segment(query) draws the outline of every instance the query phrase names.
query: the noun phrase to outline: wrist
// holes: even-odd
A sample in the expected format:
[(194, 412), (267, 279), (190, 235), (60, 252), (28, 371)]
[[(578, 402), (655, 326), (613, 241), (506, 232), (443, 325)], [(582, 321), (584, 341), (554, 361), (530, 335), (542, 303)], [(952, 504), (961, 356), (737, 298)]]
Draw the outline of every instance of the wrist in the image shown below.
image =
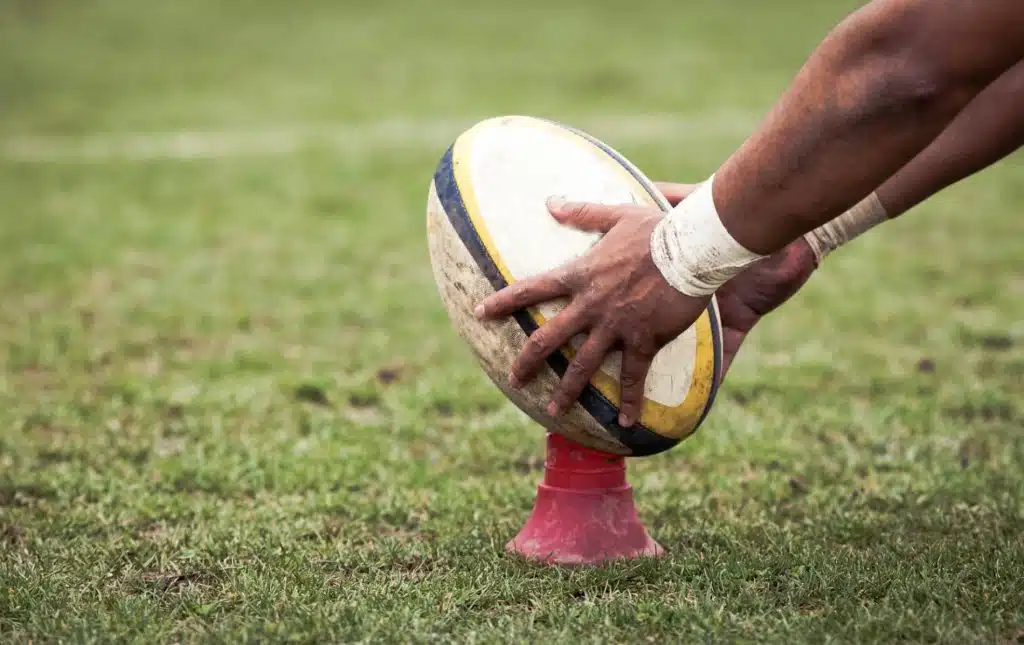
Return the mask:
[(714, 174), (708, 180), (701, 184), (658, 223), (651, 236), (651, 253), (655, 264), (668, 283), (680, 292), (693, 297), (702, 297), (712, 294), (722, 285), (751, 264), (765, 257), (746, 248), (734, 239), (722, 223), (714, 203), (713, 192)]
[(816, 263), (820, 264), (827, 255), (855, 238), (888, 219), (887, 213), (876, 193), (873, 193), (836, 218), (809, 232), (803, 236), (814, 255)]

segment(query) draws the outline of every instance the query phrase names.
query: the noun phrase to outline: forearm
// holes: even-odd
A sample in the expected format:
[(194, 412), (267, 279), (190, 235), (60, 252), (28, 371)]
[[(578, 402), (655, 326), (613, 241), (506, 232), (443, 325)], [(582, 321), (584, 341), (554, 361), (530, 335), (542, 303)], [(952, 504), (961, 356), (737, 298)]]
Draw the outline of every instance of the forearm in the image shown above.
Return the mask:
[(887, 180), (932, 142), (977, 93), (1020, 60), (1024, 45), (1024, 17), (1017, 3), (981, 0), (971, 3), (942, 3), (937, 0), (886, 0), (873, 3), (844, 21), (818, 48), (757, 132), (718, 170), (714, 185), (714, 201), (723, 225), (738, 243), (756, 253), (769, 254), (837, 216)]
[(1024, 143), (1024, 63), (1019, 63), (978, 94), (928, 147), (887, 180), (873, 193), (837, 218), (812, 230), (804, 236), (819, 263), (827, 254), (881, 223), (898, 216), (941, 190), (1011, 154)]
[(898, 216), (949, 186), (995, 163), (1014, 152), (1024, 144), (1024, 61), (1010, 69), (983, 90), (960, 112), (949, 126), (923, 151), (877, 188), (876, 193), (890, 219)]

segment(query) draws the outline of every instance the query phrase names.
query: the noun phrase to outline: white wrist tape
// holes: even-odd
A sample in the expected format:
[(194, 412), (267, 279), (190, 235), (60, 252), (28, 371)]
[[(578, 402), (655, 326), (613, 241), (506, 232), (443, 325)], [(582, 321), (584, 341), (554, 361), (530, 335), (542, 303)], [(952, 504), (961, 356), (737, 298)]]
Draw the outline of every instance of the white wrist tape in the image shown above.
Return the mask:
[(659, 222), (651, 235), (651, 249), (653, 261), (669, 284), (682, 293), (695, 297), (713, 294), (720, 286), (742, 271), (746, 266), (765, 257), (748, 250), (738, 243), (725, 228), (720, 219), (713, 200), (712, 189), (714, 179), (713, 175)]
[(831, 252), (852, 240), (863, 233), (888, 219), (886, 211), (876, 194), (872, 194), (833, 220), (809, 232), (804, 236), (811, 248), (818, 264)]

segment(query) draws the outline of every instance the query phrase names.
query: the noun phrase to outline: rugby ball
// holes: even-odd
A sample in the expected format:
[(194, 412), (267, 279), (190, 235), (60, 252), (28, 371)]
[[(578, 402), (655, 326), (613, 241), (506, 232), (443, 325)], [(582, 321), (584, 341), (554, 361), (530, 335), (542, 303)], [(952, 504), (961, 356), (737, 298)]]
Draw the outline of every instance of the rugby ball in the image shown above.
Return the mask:
[(644, 406), (639, 422), (628, 428), (618, 425), (620, 353), (611, 353), (576, 403), (558, 419), (545, 413), (552, 394), (573, 355), (585, 339), (582, 334), (549, 358), (545, 370), (521, 390), (509, 388), (507, 380), (511, 366), (530, 334), (559, 312), (566, 302), (553, 301), (500, 321), (477, 321), (472, 310), (483, 298), (522, 278), (551, 270), (585, 253), (600, 237), (556, 222), (545, 207), (548, 196), (608, 204), (635, 203), (669, 210), (670, 206), (651, 181), (619, 153), (590, 135), (556, 122), (524, 116), (508, 116), (482, 121), (459, 136), (439, 161), (429, 190), (427, 210), (427, 236), (433, 273), (442, 300), (455, 329), (472, 350), (488, 377), (523, 411), (547, 429), (589, 447), (618, 455), (643, 456), (665, 451), (693, 433), (709, 412), (722, 376), (722, 332), (714, 298), (696, 323), (657, 353), (646, 381)]

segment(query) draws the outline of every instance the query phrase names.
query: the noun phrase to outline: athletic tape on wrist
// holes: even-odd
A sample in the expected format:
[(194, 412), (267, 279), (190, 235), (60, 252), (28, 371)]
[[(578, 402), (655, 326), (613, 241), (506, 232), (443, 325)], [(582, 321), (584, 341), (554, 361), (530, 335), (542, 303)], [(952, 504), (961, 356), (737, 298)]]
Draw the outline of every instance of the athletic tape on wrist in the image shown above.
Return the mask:
[(876, 194), (873, 193), (841, 215), (804, 235), (815, 256), (818, 265), (831, 252), (872, 228), (888, 219), (886, 211)]
[(651, 235), (651, 249), (653, 261), (669, 284), (682, 293), (695, 297), (711, 295), (722, 285), (752, 263), (765, 257), (750, 251), (738, 243), (724, 227), (715, 207), (712, 191), (714, 174), (659, 222)]

